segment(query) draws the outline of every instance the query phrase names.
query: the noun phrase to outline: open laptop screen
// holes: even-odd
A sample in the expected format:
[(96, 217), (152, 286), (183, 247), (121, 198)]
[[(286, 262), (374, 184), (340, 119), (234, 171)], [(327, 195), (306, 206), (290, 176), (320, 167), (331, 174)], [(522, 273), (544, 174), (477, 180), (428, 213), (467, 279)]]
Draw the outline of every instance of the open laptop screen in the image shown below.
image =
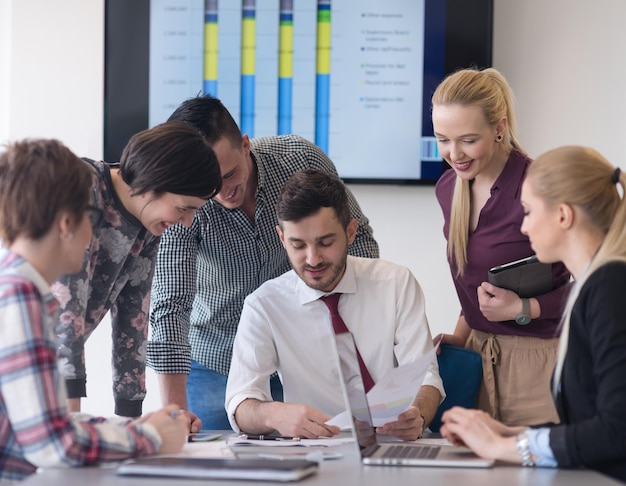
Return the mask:
[(353, 336), (349, 333), (343, 333), (335, 336), (338, 367), (348, 414), (352, 422), (352, 431), (360, 453), (362, 462), (369, 465), (461, 467), (486, 468), (493, 466), (494, 461), (480, 458), (467, 448), (448, 445), (426, 445), (413, 442), (379, 442), (374, 428), (368, 401), (360, 370)]
[(340, 379), (345, 384), (344, 389), (345, 401), (349, 406), (348, 411), (351, 417), (353, 428), (360, 450), (376, 444), (376, 435), (367, 400), (365, 389), (360, 370), (353, 335), (350, 333), (342, 333), (335, 336), (339, 369), (341, 374)]

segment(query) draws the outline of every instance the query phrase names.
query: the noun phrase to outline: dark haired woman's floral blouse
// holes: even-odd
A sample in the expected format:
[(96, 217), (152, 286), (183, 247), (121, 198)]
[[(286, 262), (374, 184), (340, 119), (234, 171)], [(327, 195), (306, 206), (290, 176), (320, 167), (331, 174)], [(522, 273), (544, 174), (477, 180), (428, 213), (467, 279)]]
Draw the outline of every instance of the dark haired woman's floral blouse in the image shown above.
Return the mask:
[(112, 341), (113, 390), (116, 414), (131, 417), (140, 416), (145, 395), (145, 362), (151, 285), (160, 237), (155, 237), (144, 228), (139, 221), (126, 211), (114, 191), (110, 171), (112, 165), (102, 162), (87, 161), (95, 168), (94, 189), (94, 204), (102, 210), (102, 216), (95, 225), (92, 240), (86, 253), (82, 269), (79, 273), (63, 277), (52, 286), (52, 292), (61, 304), (56, 329), (58, 337), (58, 355), (62, 372), (65, 377), (69, 399), (86, 396), (85, 342), (109, 310), (111, 309)]

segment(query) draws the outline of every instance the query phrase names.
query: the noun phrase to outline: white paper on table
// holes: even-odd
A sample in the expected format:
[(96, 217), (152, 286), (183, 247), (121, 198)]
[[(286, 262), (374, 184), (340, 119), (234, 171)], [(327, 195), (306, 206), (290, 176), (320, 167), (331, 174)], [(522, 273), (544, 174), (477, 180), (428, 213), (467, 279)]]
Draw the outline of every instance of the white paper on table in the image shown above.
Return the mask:
[(182, 451), (176, 455), (187, 457), (218, 458), (234, 458), (235, 456), (233, 452), (228, 447), (226, 441), (220, 440), (221, 441), (203, 442), (198, 442), (186, 443), (183, 447)]
[(228, 446), (239, 446), (244, 447), (252, 445), (252, 446), (275, 447), (327, 447), (339, 445), (354, 441), (352, 437), (345, 438), (345, 437), (324, 438), (312, 439), (301, 439), (297, 441), (287, 440), (262, 440), (248, 439), (236, 437), (228, 438)]
[[(389, 370), (374, 386), (367, 394), (367, 398), (373, 423), (377, 427), (397, 420), (398, 416), (412, 405), (426, 375), (429, 366), (435, 358), (437, 346), (426, 354), (415, 361)], [(351, 426), (352, 422), (347, 412), (347, 410), (330, 419), (327, 424), (342, 427)]]

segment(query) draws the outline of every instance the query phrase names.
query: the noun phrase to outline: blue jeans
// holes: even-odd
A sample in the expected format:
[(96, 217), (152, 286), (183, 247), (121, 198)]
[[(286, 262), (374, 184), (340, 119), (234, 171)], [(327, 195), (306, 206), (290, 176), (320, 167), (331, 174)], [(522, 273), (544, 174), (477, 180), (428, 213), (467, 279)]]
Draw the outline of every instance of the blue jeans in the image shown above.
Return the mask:
[[(210, 430), (230, 430), (231, 428), (225, 408), (225, 395), (227, 376), (218, 373), (197, 362), (192, 360), (190, 373), (187, 380), (187, 401), (188, 409), (196, 414), (202, 421), (202, 428)], [(282, 385), (277, 375), (273, 375), (270, 380), (270, 385), (272, 397), (275, 401), (283, 401)]]

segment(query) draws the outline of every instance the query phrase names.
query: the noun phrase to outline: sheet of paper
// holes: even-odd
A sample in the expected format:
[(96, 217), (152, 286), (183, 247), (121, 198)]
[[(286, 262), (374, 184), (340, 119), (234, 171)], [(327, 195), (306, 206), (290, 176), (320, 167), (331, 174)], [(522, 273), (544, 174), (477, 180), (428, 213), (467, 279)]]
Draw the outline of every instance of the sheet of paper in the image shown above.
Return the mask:
[[(435, 359), (437, 346), (414, 362), (391, 369), (383, 376), (367, 394), (370, 411), (374, 426), (381, 426), (389, 422), (396, 421), (399, 414), (407, 410), (413, 402), (422, 384), (430, 364)], [(341, 427), (351, 426), (351, 420), (346, 410), (327, 422), (330, 425), (335, 425)]]
[(222, 441), (206, 442), (197, 442), (187, 443), (183, 446), (183, 450), (176, 456), (209, 458), (234, 458), (235, 455), (229, 448), (226, 441), (220, 440)]
[(330, 447), (354, 441), (352, 437), (345, 438), (345, 437), (326, 438), (316, 439), (302, 439), (298, 441), (280, 440), (255, 440), (236, 437), (228, 438), (228, 446), (246, 447), (247, 446), (261, 446), (270, 448), (275, 447)]

